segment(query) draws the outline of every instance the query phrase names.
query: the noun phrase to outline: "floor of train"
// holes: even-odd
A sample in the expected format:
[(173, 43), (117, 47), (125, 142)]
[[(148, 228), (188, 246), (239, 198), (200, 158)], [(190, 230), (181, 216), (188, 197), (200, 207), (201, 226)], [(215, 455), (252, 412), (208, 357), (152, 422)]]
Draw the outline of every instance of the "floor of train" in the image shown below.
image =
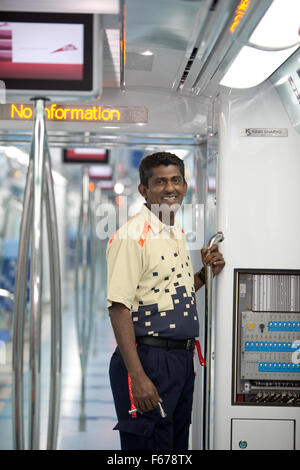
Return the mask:
[[(108, 373), (110, 357), (115, 347), (115, 341), (107, 312), (97, 313), (92, 337), (86, 376), (85, 411), (85, 419), (80, 420), (81, 400), (81, 373), (75, 324), (75, 316), (73, 311), (65, 311), (63, 315), (63, 348), (61, 406), (57, 449), (62, 450), (83, 450), (120, 449), (119, 433), (112, 430), (116, 423), (116, 419)], [(6, 342), (6, 361), (0, 365), (0, 450), (13, 450), (12, 423), (12, 385), (11, 362), (11, 342)], [(42, 352), (41, 395), (41, 428), (40, 449), (46, 449), (48, 416), (48, 399), (50, 359), (50, 315), (46, 314), (43, 324)], [(24, 356), (24, 422), (25, 440), (27, 443), (28, 405), (28, 362), (28, 341), (25, 341)]]

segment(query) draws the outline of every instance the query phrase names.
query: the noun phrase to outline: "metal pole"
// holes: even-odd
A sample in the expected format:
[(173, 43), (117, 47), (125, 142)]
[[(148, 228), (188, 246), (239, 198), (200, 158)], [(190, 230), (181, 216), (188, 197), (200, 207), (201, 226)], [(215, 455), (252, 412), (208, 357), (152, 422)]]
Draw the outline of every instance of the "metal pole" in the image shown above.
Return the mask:
[(120, 43), (120, 86), (121, 90), (125, 90), (125, 73), (126, 51), (126, 33), (125, 29), (126, 19), (126, 11), (125, 0), (120, 0), (120, 24), (121, 22), (120, 30), (121, 34)]
[(32, 216), (32, 193), (33, 171), (33, 162), (31, 158), (29, 163), (24, 196), (23, 211), (20, 230), (15, 286), (15, 291), (18, 295), (15, 295), (14, 311), (13, 334), (13, 352), (12, 357), (13, 369), (12, 373), (13, 377), (13, 439), (14, 449), (19, 450), (24, 450), (24, 428), (23, 405), (23, 360), (24, 338), (24, 322), (28, 269), (28, 260), (29, 252), (30, 232)]
[(82, 190), (83, 217), (82, 232), (82, 298), (81, 311), (82, 315), (81, 319), (82, 319), (82, 366), (83, 374), (85, 375), (87, 360), (86, 338), (87, 336), (87, 318), (86, 311), (88, 307), (87, 304), (87, 296), (88, 294), (87, 289), (88, 281), (87, 277), (88, 261), (88, 230), (89, 202), (89, 183), (88, 168), (84, 167), (83, 171)]
[[(83, 171), (82, 186), (82, 195), (78, 225), (76, 245), (75, 268), (75, 307), (77, 331), (81, 369), (82, 376), (81, 387), (81, 399), (80, 430), (85, 430), (85, 378), (90, 344), (91, 332), (94, 318), (95, 272), (95, 258), (94, 221), (93, 210), (91, 206), (91, 194), (89, 190), (89, 183), (88, 168), (84, 167)], [(88, 251), (90, 255), (89, 258), (89, 269), (88, 266)]]
[[(44, 190), (45, 196), (49, 250), (51, 294), (51, 375), (49, 405), (48, 436), (47, 449), (56, 449), (60, 398), (61, 366), (61, 283), (57, 226), (53, 186), (48, 146), (46, 151), (46, 136), (44, 110), (44, 104), (45, 98), (36, 98), (35, 103), (34, 128), (23, 206), (23, 212), (20, 233), (16, 280), (15, 285), (14, 331), (13, 336), (13, 432), (14, 448), (18, 450), (24, 450), (23, 381), (24, 317), (26, 298), (30, 235), (32, 240), (31, 249), (30, 292), (31, 312), (30, 335), (30, 359), (29, 363), (30, 379), (29, 408), (29, 441), (28, 448), (32, 450), (39, 449), (40, 431), (40, 376), (41, 354), (41, 319), (43, 252), (42, 236), (43, 230), (43, 212)], [(46, 186), (44, 180), (44, 172), (46, 179)]]
[(49, 254), (51, 302), (51, 360), (50, 383), (49, 409), (48, 420), (48, 429), (47, 450), (55, 450), (57, 445), (58, 425), (60, 406), (61, 377), (62, 347), (61, 289), (60, 260), (59, 252), (58, 231), (53, 183), (49, 150), (47, 149), (45, 164), (46, 190), (45, 195), (45, 199), (48, 239)]
[[(205, 287), (205, 352), (204, 356), (206, 361), (206, 366), (204, 369), (204, 389), (203, 412), (203, 449), (208, 450), (212, 448), (211, 442), (212, 440), (213, 418), (212, 404), (214, 388), (214, 369), (213, 330), (215, 323), (213, 304), (214, 299), (213, 286), (213, 274), (211, 266), (206, 266), (205, 269), (206, 280)], [(222, 232), (218, 232), (213, 236), (212, 236), (207, 244), (206, 248), (209, 249), (215, 244), (224, 241), (224, 236)]]
[(34, 139), (33, 154), (33, 183), (34, 187), (33, 196), (33, 214), (32, 235), (31, 276), (31, 298), (30, 296), (31, 308), (30, 339), (30, 359), (29, 363), (30, 379), (29, 422), (29, 450), (35, 450), (39, 449), (40, 426), (40, 376), (41, 354), (41, 312), (42, 290), (43, 256), (43, 197), (45, 149), (45, 134), (44, 103), (44, 99), (36, 99), (35, 104)]

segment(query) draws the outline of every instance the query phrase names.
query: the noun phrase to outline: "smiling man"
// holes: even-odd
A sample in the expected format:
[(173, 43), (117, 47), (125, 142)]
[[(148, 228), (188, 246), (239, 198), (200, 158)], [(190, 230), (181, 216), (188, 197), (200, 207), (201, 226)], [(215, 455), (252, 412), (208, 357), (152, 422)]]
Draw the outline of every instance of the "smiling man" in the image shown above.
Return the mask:
[(185, 180), (183, 161), (177, 157), (179, 161), (175, 160), (173, 154), (162, 153), (156, 154), (161, 156), (154, 161), (158, 163), (161, 159), (165, 158), (168, 162), (173, 160), (173, 164), (166, 165), (160, 164), (153, 168), (153, 158), (149, 159), (145, 158), (140, 168), (140, 178), (141, 182), (138, 189), (141, 194), (145, 199), (147, 208), (152, 212), (165, 224), (173, 226), (174, 224), (176, 211), (178, 210), (187, 191), (187, 184)]
[[(171, 450), (188, 449), (188, 439), (192, 408), (194, 383), (193, 354), (195, 339), (199, 334), (199, 325), (194, 292), (204, 284), (203, 272), (193, 273), (189, 250), (183, 231), (175, 219), (175, 215), (182, 202), (187, 190), (183, 161), (174, 154), (163, 152), (147, 156), (141, 161), (139, 191), (146, 201), (140, 213), (132, 218), (110, 239), (107, 249), (108, 282), (107, 291), (108, 306), (113, 328), (118, 345), (112, 357), (110, 365), (110, 378), (118, 420), (117, 428), (120, 432), (122, 450)], [(211, 264), (214, 275), (219, 273), (225, 265), (223, 257), (216, 245), (209, 251), (201, 250), (203, 265)]]

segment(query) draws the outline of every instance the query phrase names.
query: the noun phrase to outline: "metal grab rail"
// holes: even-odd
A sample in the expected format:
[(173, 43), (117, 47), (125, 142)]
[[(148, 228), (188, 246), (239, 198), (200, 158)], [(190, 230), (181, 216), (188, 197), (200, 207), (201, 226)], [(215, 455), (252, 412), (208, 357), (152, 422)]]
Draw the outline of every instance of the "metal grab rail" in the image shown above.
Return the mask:
[(58, 227), (56, 214), (54, 188), (52, 176), (50, 155), (48, 144), (45, 164), (46, 186), (48, 195), (45, 199), (48, 237), (50, 276), (51, 308), (51, 366), (48, 425), (47, 449), (53, 450), (57, 447), (58, 426), (60, 407), (61, 379), (62, 363), (62, 323), (61, 300), (61, 282)]
[(32, 196), (31, 191), (33, 180), (33, 160), (31, 159), (29, 163), (24, 196), (23, 213), (21, 222), (18, 253), (18, 257), (15, 284), (15, 291), (19, 294), (15, 296), (14, 313), (13, 338), (13, 355), (12, 357), (13, 369), (12, 373), (13, 377), (12, 389), (13, 393), (13, 433), (14, 449), (19, 450), (24, 449), (23, 386), (23, 373), (24, 325), (28, 266), (28, 259), (30, 235), (30, 222), (32, 219)]
[(45, 198), (49, 253), (51, 300), (51, 382), (49, 400), (49, 415), (47, 449), (56, 449), (60, 397), (61, 357), (61, 307), (60, 270), (57, 227), (53, 185), (45, 126), (44, 109), (44, 98), (36, 98), (35, 102), (34, 127), (23, 205), (23, 211), (20, 232), (15, 292), (13, 346), (13, 432), (14, 448), (18, 450), (25, 450), (24, 431), (23, 377), (24, 322), (29, 254), (30, 239), (31, 237), (30, 298), (31, 315), (30, 330), (30, 360), (29, 364), (30, 378), (29, 425), (29, 441), (28, 448), (32, 450), (39, 449), (40, 431), (40, 376), (41, 354), (41, 305), (42, 295), (43, 203)]
[[(94, 213), (91, 202), (91, 193), (88, 186), (90, 182), (88, 172), (88, 167), (83, 167), (82, 189), (82, 193), (76, 241), (75, 270), (75, 308), (77, 332), (81, 369), (81, 402), (80, 425), (79, 427), (81, 431), (85, 431), (85, 379), (91, 339), (91, 334), (94, 318), (95, 290), (95, 236)], [(90, 248), (90, 268), (88, 269), (88, 244)], [(88, 281), (88, 272), (89, 270), (89, 284)]]
[[(205, 267), (205, 276), (206, 280), (205, 285), (205, 324), (204, 355), (206, 363), (206, 367), (204, 369), (204, 382), (203, 386), (204, 390), (203, 397), (203, 450), (210, 450), (212, 447), (211, 443), (212, 439), (213, 418), (212, 405), (212, 400), (214, 389), (214, 371), (213, 362), (214, 358), (213, 343), (214, 312), (213, 309), (213, 275), (212, 268), (210, 265)], [(218, 232), (213, 236), (211, 237), (207, 244), (206, 248), (209, 249), (215, 244), (224, 241), (224, 236), (222, 232)]]

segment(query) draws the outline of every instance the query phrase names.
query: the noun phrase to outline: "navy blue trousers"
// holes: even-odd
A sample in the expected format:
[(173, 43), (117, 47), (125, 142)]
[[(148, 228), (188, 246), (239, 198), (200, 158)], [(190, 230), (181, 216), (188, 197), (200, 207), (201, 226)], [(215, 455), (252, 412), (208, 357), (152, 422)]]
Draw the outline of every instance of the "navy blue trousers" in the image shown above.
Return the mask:
[(189, 430), (191, 419), (194, 383), (193, 350), (189, 351), (177, 349), (169, 349), (144, 345), (138, 345), (137, 350), (145, 372), (155, 385), (162, 400), (162, 406), (168, 417), (162, 418), (158, 408), (142, 414), (138, 413), (136, 419), (128, 414), (131, 406), (128, 385), (128, 374), (120, 352), (117, 347), (111, 358), (110, 367), (110, 379), (118, 421), (114, 429), (119, 430), (122, 450), (188, 450)]

